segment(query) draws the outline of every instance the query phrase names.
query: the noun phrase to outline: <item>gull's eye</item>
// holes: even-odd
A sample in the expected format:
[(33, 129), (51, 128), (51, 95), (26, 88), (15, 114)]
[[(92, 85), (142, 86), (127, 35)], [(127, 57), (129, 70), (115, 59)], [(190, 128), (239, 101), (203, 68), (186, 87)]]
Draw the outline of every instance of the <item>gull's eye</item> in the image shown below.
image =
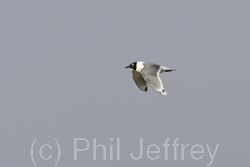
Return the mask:
[(134, 64), (131, 64), (131, 66), (134, 66)]

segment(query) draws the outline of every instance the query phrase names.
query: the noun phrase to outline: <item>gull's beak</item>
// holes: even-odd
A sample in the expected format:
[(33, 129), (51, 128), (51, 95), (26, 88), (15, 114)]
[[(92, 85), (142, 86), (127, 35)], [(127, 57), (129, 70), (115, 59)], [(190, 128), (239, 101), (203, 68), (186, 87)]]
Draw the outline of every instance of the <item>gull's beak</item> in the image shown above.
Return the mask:
[(130, 66), (126, 66), (125, 69), (128, 68), (130, 68)]

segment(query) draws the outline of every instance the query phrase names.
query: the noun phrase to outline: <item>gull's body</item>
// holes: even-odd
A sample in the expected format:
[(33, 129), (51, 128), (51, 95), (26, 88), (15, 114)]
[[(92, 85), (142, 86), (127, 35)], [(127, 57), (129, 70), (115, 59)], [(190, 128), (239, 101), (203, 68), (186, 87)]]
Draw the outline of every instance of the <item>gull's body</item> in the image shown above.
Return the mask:
[(131, 68), (132, 70), (132, 75), (133, 79), (140, 90), (145, 91), (147, 91), (147, 84), (148, 84), (154, 89), (158, 92), (164, 95), (167, 95), (167, 93), (164, 88), (160, 77), (159, 76), (160, 73), (165, 72), (169, 72), (174, 70), (176, 69), (169, 68), (153, 63), (148, 62), (144, 62), (140, 61), (141, 62), (135, 62), (124, 68)]

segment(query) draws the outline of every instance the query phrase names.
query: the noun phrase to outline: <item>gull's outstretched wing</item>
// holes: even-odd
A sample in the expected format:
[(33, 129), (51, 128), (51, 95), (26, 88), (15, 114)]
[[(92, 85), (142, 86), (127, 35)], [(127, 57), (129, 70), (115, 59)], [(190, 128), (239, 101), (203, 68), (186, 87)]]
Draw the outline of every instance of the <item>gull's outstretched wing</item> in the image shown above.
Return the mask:
[(147, 83), (144, 79), (140, 72), (138, 72), (134, 70), (132, 70), (132, 75), (134, 82), (135, 82), (139, 89), (146, 92), (147, 90)]
[(160, 65), (155, 64), (151, 63), (152, 64), (145, 64), (145, 69), (144, 67), (141, 71), (141, 73), (145, 81), (154, 89), (158, 92), (164, 95), (167, 95), (167, 93), (164, 88), (161, 80), (159, 76), (161, 68)]

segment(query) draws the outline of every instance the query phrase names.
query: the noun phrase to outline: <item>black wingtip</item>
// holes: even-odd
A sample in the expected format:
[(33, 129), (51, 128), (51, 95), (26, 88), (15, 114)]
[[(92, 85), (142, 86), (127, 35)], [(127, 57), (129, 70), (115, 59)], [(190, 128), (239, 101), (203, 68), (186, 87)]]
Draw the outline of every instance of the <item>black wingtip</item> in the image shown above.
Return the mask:
[(170, 70), (165, 70), (165, 72), (177, 71), (176, 70), (178, 69), (168, 69)]

